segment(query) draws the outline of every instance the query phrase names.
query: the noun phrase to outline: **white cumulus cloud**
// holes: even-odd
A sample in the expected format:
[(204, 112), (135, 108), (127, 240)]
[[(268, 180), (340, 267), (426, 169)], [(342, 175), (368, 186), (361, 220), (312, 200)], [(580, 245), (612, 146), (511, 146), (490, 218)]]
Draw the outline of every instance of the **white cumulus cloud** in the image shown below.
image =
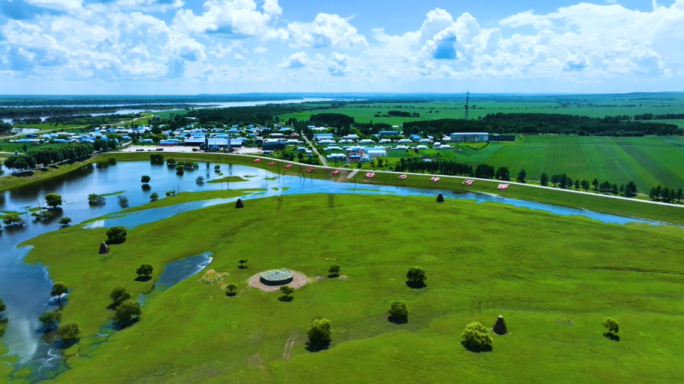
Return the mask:
[(299, 52), (291, 55), (283, 60), (279, 65), (281, 68), (285, 68), (296, 69), (305, 67), (310, 60), (305, 52)]
[(312, 23), (300, 23), (296, 22), (288, 25), (288, 29), (293, 47), (310, 47), (319, 48), (333, 46), (331, 47), (354, 48), (364, 48), (368, 46), (367, 40), (350, 24), (348, 20), (336, 15), (319, 13)]

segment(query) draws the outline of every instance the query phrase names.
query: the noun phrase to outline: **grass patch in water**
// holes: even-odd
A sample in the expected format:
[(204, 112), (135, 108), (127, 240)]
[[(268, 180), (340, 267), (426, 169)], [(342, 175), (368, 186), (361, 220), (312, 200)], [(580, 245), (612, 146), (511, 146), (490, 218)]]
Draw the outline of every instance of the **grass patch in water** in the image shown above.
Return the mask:
[[(244, 192), (250, 192), (250, 190), (217, 190), (215, 191), (187, 192), (182, 192), (174, 196), (160, 198), (159, 200), (143, 205), (126, 209), (116, 213), (116, 215), (140, 211), (148, 209), (160, 208), (194, 201), (201, 201), (214, 199), (239, 197), (245, 194)], [(88, 222), (97, 220), (97, 219), (88, 220)]]
[[(48, 266), (52, 280), (65, 282), (72, 290), (62, 320), (79, 322), (85, 339), (95, 334), (111, 316), (109, 294), (118, 284), (127, 287), (134, 297), (152, 287), (166, 263), (210, 250), (214, 258), (209, 268), (228, 275), (226, 282), (239, 284), (237, 296), (227, 297), (219, 287), (200, 285), (194, 277), (145, 302), (141, 322), (113, 335), (87, 358), (76, 356), (69, 359), (71, 369), (58, 377), (57, 382), (84, 383), (96, 372), (100, 383), (148, 380), (163, 382), (211, 381), (275, 383), (308, 382), (347, 383), (350, 368), (358, 382), (507, 382), (514, 376), (518, 382), (583, 382), (588, 377), (601, 382), (676, 382), (684, 380), (684, 373), (677, 369), (684, 344), (671, 341), (681, 339), (684, 304), (678, 299), (683, 271), (680, 260), (684, 228), (665, 226), (604, 224), (587, 218), (563, 216), (495, 203), (479, 205), (467, 200), (450, 200), (438, 205), (433, 197), (313, 194), (248, 200), (242, 210), (227, 204), (185, 213), (131, 229), (125, 243), (112, 246), (107, 262), (97, 257), (98, 245), (105, 237), (106, 227), (85, 231), (72, 227), (50, 232), (26, 242), (35, 246), (25, 260)], [(349, 280), (323, 278), (296, 291), (292, 302), (282, 303), (277, 293), (269, 294), (247, 287), (246, 279), (259, 272), (284, 266), (312, 277), (325, 275), (333, 262)], [(510, 334), (494, 338), (492, 353), (471, 353), (460, 346), (462, 328), (472, 321), (481, 321), (489, 329), (500, 314), (505, 317)], [(306, 327), (318, 316), (332, 320), (333, 340), (328, 350), (312, 354), (305, 349)], [(390, 301), (406, 300), (410, 309), (409, 322), (400, 326), (386, 320)], [(425, 289), (410, 289), (404, 281), (409, 266), (425, 267), (428, 278)], [(604, 338), (602, 322), (608, 316), (620, 321), (620, 343)], [(137, 282), (135, 270), (142, 263), (151, 263), (155, 270), (151, 281)], [(248, 268), (238, 269), (239, 259), (248, 259)]]
[(100, 196), (104, 197), (118, 195), (123, 193), (126, 191), (119, 191), (115, 192), (99, 195)]
[(247, 180), (239, 176), (227, 176), (221, 178), (209, 180), (208, 183), (214, 183), (233, 182), (242, 182), (247, 181)]

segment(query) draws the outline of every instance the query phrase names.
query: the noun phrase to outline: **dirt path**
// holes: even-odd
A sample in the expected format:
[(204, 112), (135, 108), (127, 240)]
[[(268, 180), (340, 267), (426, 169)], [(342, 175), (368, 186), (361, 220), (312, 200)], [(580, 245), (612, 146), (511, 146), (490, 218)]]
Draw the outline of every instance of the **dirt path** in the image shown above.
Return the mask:
[(282, 360), (289, 360), (291, 357), (292, 350), (297, 337), (297, 331), (292, 331), (289, 338), (287, 340), (284, 349), (282, 358), (284, 359)]
[(326, 160), (325, 156), (321, 155), (316, 148), (309, 140), (306, 136), (303, 135), (304, 140), (307, 142), (312, 149), (312, 150), (319, 158), (324, 167), (328, 167), (327, 158)]

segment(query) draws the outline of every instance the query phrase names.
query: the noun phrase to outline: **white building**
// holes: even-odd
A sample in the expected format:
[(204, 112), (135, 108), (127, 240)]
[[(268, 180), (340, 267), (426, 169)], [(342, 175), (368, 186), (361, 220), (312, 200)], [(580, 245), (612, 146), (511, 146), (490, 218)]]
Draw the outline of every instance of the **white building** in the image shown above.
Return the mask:
[(450, 136), (451, 142), (485, 142), (489, 141), (489, 134), (482, 132), (471, 132), (467, 133), (452, 133)]

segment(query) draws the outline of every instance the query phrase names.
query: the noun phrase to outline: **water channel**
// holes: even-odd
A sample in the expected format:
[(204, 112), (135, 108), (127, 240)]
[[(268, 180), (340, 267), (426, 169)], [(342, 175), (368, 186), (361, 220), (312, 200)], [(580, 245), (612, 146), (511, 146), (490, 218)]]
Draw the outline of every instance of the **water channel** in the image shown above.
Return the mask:
[[(58, 220), (63, 215), (73, 219), (72, 226), (89, 220), (83, 229), (121, 225), (132, 228), (138, 225), (164, 219), (176, 214), (236, 200), (229, 198), (190, 202), (121, 215), (117, 195), (126, 195), (131, 208), (148, 203), (150, 194), (156, 192), (161, 196), (171, 189), (182, 192), (191, 191), (250, 189), (245, 199), (273, 196), (319, 193), (412, 196), (435, 196), (441, 192), (446, 198), (475, 200), (479, 203), (494, 202), (549, 212), (554, 214), (582, 216), (607, 223), (622, 224), (647, 221), (478, 193), (456, 194), (448, 190), (412, 188), (345, 183), (294, 176), (283, 176), (261, 169), (237, 165), (201, 163), (199, 169), (178, 176), (174, 170), (164, 165), (152, 165), (147, 161), (126, 162), (100, 169), (90, 166), (47, 180), (0, 193), (0, 212), (17, 212), (23, 214), (28, 224), (18, 228), (7, 227), (0, 231), (0, 296), (7, 305), (8, 329), (2, 341), (18, 359), (18, 365), (31, 365), (48, 369), (58, 369), (62, 358), (42, 339), (41, 325), (38, 320), (39, 315), (57, 304), (49, 295), (52, 284), (47, 267), (39, 264), (27, 264), (23, 260), (30, 251), (30, 247), (17, 247), (20, 243), (50, 231), (59, 230)], [(211, 259), (207, 254), (204, 259), (197, 261), (193, 259), (167, 265), (157, 284), (170, 286), (196, 273), (207, 266)], [(54, 192), (63, 196), (63, 211), (47, 221), (37, 222), (28, 216), (29, 209), (44, 204), (44, 195)], [(224, 175), (241, 176), (245, 182), (196, 184), (196, 178), (201, 175), (206, 181), (220, 177), (214, 168), (216, 164)], [(92, 206), (87, 203), (90, 193), (109, 194), (104, 205)], [(143, 189), (139, 179), (143, 175), (150, 175), (150, 189)], [(67, 296), (61, 300), (69, 302)]]

